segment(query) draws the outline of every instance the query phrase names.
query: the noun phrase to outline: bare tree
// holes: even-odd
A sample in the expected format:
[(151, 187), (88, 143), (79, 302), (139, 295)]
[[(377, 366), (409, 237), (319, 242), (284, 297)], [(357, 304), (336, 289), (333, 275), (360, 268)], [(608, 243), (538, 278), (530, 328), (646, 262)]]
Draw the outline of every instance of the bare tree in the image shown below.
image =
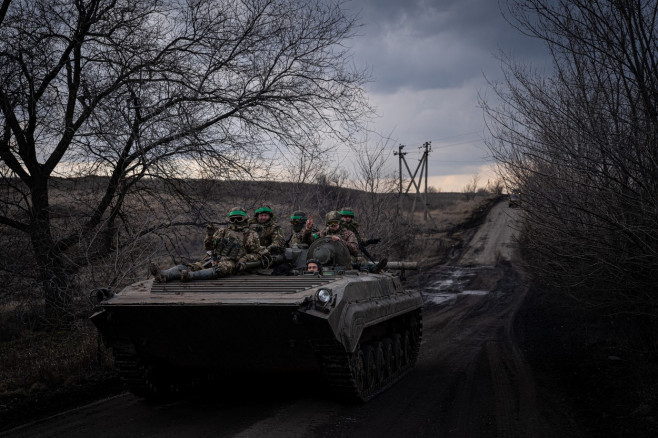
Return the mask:
[[(290, 182), (289, 189), (287, 195), (289, 199), (287, 206), (290, 213), (296, 210), (301, 210), (305, 211), (311, 208), (317, 207), (319, 194), (318, 189), (315, 185), (317, 183), (327, 183), (331, 180), (339, 180), (336, 176), (339, 171), (338, 165), (327, 162), (326, 155), (331, 149), (323, 146), (319, 146), (307, 151), (300, 151), (296, 154), (287, 156), (282, 175), (282, 179)], [(307, 214), (312, 212), (307, 211)]]
[(498, 196), (502, 195), (504, 190), (504, 181), (499, 177), (494, 178), (496, 179), (491, 180), (487, 180), (486, 186), (479, 189), (478, 192), (491, 195)]
[(395, 240), (395, 236), (389, 234), (388, 224), (397, 224), (395, 206), (397, 201), (398, 189), (398, 180), (390, 170), (388, 164), (390, 159), (393, 155), (389, 143), (389, 138), (385, 137), (374, 143), (367, 137), (363, 143), (355, 146), (357, 159), (354, 164), (355, 187), (363, 193), (358, 202), (358, 209), (361, 213), (359, 220), (363, 229), (363, 237), (374, 237), (389, 235), (391, 240)]
[(510, 20), (523, 31), (546, 42), (553, 60), (553, 73), (547, 77), (503, 58), (506, 80), (495, 88), (501, 103), (495, 106), (484, 104), (492, 137), (489, 146), (496, 159), (503, 164), (507, 187), (519, 188), (522, 194), (526, 233), (533, 269), (545, 282), (570, 288), (579, 298), (614, 309), (658, 315), (655, 279), (658, 272), (658, 46), (658, 3), (645, 1), (579, 0), (561, 1), (508, 1)]
[[(252, 174), (272, 157), (272, 147), (305, 151), (321, 142), (317, 139), (327, 135), (347, 141), (369, 110), (362, 88), (366, 76), (351, 69), (343, 42), (353, 36), (356, 22), (342, 11), (340, 1), (248, 0), (197, 0), (189, 2), (150, 0), (4, 0), (0, 9), (0, 118), (3, 128), (0, 143), (0, 167), (4, 194), (0, 202), (0, 224), (29, 236), (36, 266), (36, 276), (50, 309), (65, 307), (71, 298), (72, 280), (80, 268), (107, 254), (113, 244), (120, 246), (126, 243), (114, 237), (152, 232), (179, 220), (172, 215), (166, 222), (154, 221), (144, 228), (136, 210), (187, 211), (192, 207), (201, 218), (204, 206), (189, 207), (204, 194), (191, 192), (182, 179), (199, 174), (224, 179)], [(74, 192), (70, 180), (102, 175)], [(79, 257), (81, 246), (98, 248), (91, 258)], [(64, 215), (57, 220), (52, 216), (58, 206)]]
[(475, 197), (478, 191), (478, 186), (480, 177), (477, 173), (472, 176), (470, 181), (464, 187), (462, 191), (466, 200), (471, 200), (475, 199)]

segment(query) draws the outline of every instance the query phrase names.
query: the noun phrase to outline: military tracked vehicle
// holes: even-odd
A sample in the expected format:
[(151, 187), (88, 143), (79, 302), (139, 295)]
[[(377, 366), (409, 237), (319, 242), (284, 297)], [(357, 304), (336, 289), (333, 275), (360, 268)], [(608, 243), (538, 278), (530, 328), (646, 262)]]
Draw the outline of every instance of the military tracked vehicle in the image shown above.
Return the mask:
[[(418, 356), (422, 330), (420, 292), (404, 290), (399, 272), (416, 267), (414, 263), (398, 262), (353, 264), (348, 249), (341, 243), (323, 237), (308, 247), (290, 248), (276, 260), (288, 264), (298, 275), (276, 276), (251, 264), (252, 272), (211, 280), (158, 283), (151, 279), (136, 283), (113, 295), (106, 294), (91, 319), (99, 330), (106, 346), (111, 347), (119, 373), (136, 395), (149, 398), (165, 394), (205, 375), (238, 372), (314, 371), (324, 375), (334, 392), (345, 399), (367, 401), (392, 385), (412, 369)], [(323, 264), (322, 274), (303, 274), (306, 260), (314, 258)]]

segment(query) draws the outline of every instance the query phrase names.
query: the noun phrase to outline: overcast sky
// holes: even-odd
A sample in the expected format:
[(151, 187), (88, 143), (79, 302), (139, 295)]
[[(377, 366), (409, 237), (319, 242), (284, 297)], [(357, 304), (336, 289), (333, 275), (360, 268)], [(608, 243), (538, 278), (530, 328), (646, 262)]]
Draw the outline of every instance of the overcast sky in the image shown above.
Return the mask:
[(374, 81), (367, 86), (371, 102), (376, 108), (379, 116), (371, 127), (376, 131), (391, 137), (391, 166), (397, 169), (397, 157), (392, 157), (399, 144), (405, 144), (406, 158), (413, 172), (422, 153), (420, 148), (426, 140), (431, 142), (432, 150), (429, 156), (429, 184), (445, 192), (461, 191), (477, 172), (481, 175), (481, 184), (485, 185), (488, 176), (485, 169), (490, 160), (483, 140), (486, 135), (482, 110), (478, 106), (478, 94), (490, 94), (485, 78), (494, 79), (501, 77), (500, 63), (495, 56), (501, 51), (511, 55), (518, 61), (535, 63), (542, 61), (545, 50), (539, 42), (524, 36), (510, 26), (503, 18), (497, 0), (354, 0), (345, 3), (346, 8), (359, 13), (361, 23), (360, 36), (350, 41), (357, 65), (369, 67)]

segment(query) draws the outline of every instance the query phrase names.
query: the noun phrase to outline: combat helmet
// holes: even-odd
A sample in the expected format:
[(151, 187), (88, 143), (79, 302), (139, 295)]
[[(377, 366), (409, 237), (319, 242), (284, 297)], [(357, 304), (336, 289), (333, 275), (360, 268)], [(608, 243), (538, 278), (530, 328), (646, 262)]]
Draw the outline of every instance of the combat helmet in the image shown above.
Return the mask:
[(339, 212), (340, 215), (343, 216), (351, 216), (353, 219), (355, 215), (352, 207), (342, 207)]
[(261, 213), (266, 213), (270, 215), (270, 219), (274, 217), (274, 213), (271, 207), (265, 205), (256, 209), (254, 213), (255, 213), (255, 216), (257, 216)]
[(291, 214), (290, 218), (290, 222), (295, 232), (300, 232), (305, 225), (308, 219), (307, 214), (302, 211), (296, 211)]
[(309, 265), (307, 264), (314, 263), (317, 265), (318, 269), (318, 274), (322, 275), (323, 271), (323, 266), (321, 262), (317, 259), (308, 259), (306, 262), (307, 267)]
[(340, 223), (341, 217), (341, 215), (339, 211), (331, 211), (327, 213), (325, 217), (325, 221), (327, 225), (331, 222), (336, 222)]
[(306, 222), (308, 218), (306, 212), (302, 211), (295, 211), (291, 214), (290, 219), (291, 223), (298, 222)]
[(229, 212), (226, 218), (230, 221), (228, 222), (239, 223), (244, 222), (247, 218), (247, 214), (244, 208), (238, 207), (233, 207)]

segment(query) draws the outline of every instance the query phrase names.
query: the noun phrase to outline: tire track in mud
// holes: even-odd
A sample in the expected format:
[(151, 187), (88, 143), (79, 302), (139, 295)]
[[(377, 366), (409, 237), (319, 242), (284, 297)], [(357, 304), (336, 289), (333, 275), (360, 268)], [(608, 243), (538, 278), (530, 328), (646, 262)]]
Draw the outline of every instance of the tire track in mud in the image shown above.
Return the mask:
[(510, 263), (502, 263), (492, 270), (480, 270), (479, 275), (486, 277), (485, 282), (496, 281), (489, 293), (483, 296), (473, 295), (460, 296), (455, 303), (430, 309), (426, 319), (428, 343), (432, 346), (425, 350), (421, 363), (430, 367), (439, 367), (446, 372), (432, 380), (444, 397), (436, 397), (437, 402), (450, 407), (444, 411), (442, 423), (435, 427), (440, 436), (475, 438), (485, 436), (512, 437), (538, 437), (547, 436), (546, 430), (539, 420), (533, 377), (518, 346), (512, 329), (514, 318), (526, 291), (522, 277)]
[(502, 202), (491, 207), (486, 219), (465, 245), (465, 250), (454, 267), (439, 267), (438, 278), (451, 278), (449, 270), (468, 269), (476, 275), (460, 289), (480, 289), (487, 292), (479, 297), (456, 295), (455, 302), (446, 304), (435, 316), (427, 318), (426, 328), (436, 332), (436, 336), (451, 337), (457, 341), (451, 345), (442, 345), (444, 350), (433, 362), (444, 360), (453, 371), (445, 379), (456, 379), (456, 383), (446, 383), (455, 387), (453, 403), (444, 423), (440, 428), (443, 436), (470, 437), (492, 436), (507, 437), (548, 436), (547, 430), (540, 420), (533, 376), (517, 344), (513, 328), (514, 319), (527, 293), (524, 274), (519, 265), (515, 263), (514, 241), (516, 233), (514, 222), (519, 212), (507, 210)]

